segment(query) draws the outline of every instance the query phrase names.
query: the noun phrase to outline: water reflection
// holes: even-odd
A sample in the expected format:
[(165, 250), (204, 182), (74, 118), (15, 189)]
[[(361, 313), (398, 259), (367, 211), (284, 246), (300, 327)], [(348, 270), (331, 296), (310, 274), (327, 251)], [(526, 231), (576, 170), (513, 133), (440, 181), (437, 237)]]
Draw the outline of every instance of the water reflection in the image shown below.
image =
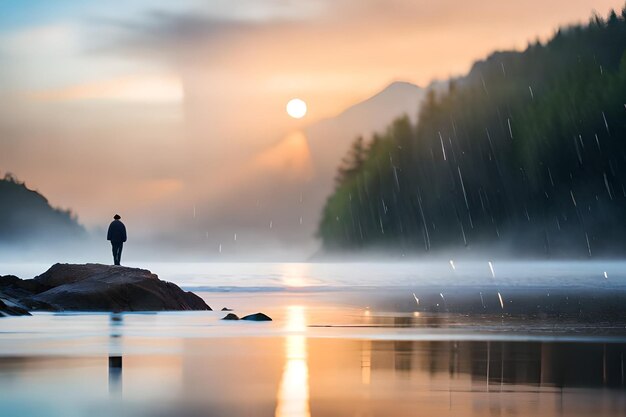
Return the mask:
[(276, 417), (310, 417), (309, 398), (309, 373), (307, 359), (307, 341), (305, 333), (306, 327), (306, 321), (304, 307), (300, 306), (288, 306), (287, 310), (285, 330), (293, 334), (287, 335), (285, 339), (285, 349), (286, 361), (279, 388), (277, 402)]
[(110, 334), (109, 353), (108, 364), (109, 386), (109, 393), (113, 396), (121, 396), (122, 392), (122, 374), (123, 358), (119, 353), (121, 350), (120, 342), (122, 333), (123, 321), (123, 315), (120, 313), (111, 313), (109, 322), (110, 324)]
[[(624, 344), (508, 342), (349, 340), (334, 338), (307, 338), (304, 307), (289, 307), (288, 334), (285, 338), (199, 339), (188, 340), (178, 355), (124, 355), (124, 402), (112, 401), (107, 392), (106, 375), (115, 375), (116, 367), (104, 357), (0, 357), (0, 415), (45, 417), (92, 416), (144, 417), (150, 415), (191, 417), (212, 415), (233, 416), (275, 415), (279, 417), (383, 416), (406, 417), (420, 415), (467, 417), (511, 415), (545, 417), (557, 415), (578, 416), (623, 416), (626, 409), (626, 392), (624, 388)], [(132, 333), (128, 330), (124, 335), (126, 348), (131, 344)], [(84, 411), (98, 409), (98, 413)]]
[(295, 288), (306, 287), (312, 285), (313, 283), (308, 277), (308, 273), (310, 268), (310, 264), (300, 263), (287, 263), (281, 266), (281, 280), (283, 285), (290, 288)]
[(362, 342), (361, 353), (361, 380), (364, 385), (369, 385), (371, 381), (371, 362), (372, 352), (371, 347), (372, 343), (369, 339)]
[[(306, 306), (282, 304), (271, 312), (278, 319), (272, 323), (226, 323), (218, 321), (222, 313), (141, 315), (37, 315), (27, 318), (0, 320), (0, 348), (16, 353), (15, 347), (39, 346), (37, 352), (48, 349), (48, 355), (27, 352), (0, 355), (0, 415), (44, 417), (89, 416), (145, 417), (149, 416), (239, 416), (274, 415), (278, 417), (384, 416), (405, 417), (420, 415), (471, 417), (494, 415), (547, 416), (624, 416), (626, 405), (624, 343), (608, 343), (602, 337), (573, 341), (524, 341), (524, 332), (510, 340), (499, 340), (497, 331), (508, 317), (439, 315), (389, 312), (383, 314), (374, 309), (351, 308), (345, 312), (347, 327), (316, 328), (307, 324), (325, 322), (318, 314), (330, 314), (311, 303), (308, 295), (288, 298), (289, 304), (310, 303)], [(238, 337), (199, 337), (212, 316), (220, 333), (232, 327), (243, 333)], [(480, 324), (481, 340), (454, 339), (456, 329), (469, 327), (472, 321)], [(531, 324), (555, 333), (563, 322), (542, 322), (516, 321), (519, 329), (527, 329)], [(180, 337), (174, 332), (185, 325), (198, 337)], [(84, 329), (84, 335), (69, 337), (67, 329)], [(157, 329), (165, 334), (159, 338), (146, 329)], [(599, 322), (597, 333), (607, 331)], [(271, 333), (251, 333), (271, 329)]]
[(536, 342), (412, 341), (381, 341), (374, 340), (361, 342), (361, 379), (363, 383), (374, 383), (377, 376), (386, 377), (378, 371), (392, 371), (398, 378), (426, 373), (430, 379), (440, 379), (446, 375), (448, 380), (468, 380), (472, 390), (489, 391), (495, 389), (502, 390), (505, 385), (521, 385), (530, 387), (615, 388), (625, 386), (624, 356), (626, 352), (626, 345), (617, 343), (608, 344), (596, 343), (550, 342), (540, 343)]

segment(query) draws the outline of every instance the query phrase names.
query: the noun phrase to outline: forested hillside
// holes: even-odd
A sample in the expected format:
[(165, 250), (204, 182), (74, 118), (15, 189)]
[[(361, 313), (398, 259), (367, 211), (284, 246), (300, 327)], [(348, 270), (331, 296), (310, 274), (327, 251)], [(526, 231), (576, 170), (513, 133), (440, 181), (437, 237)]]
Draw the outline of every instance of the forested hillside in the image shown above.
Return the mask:
[(318, 230), (325, 249), (400, 248), (409, 253), (435, 252), (444, 249), (501, 248), (512, 252), (546, 256), (604, 256), (626, 254), (626, 9), (619, 15), (613, 12), (605, 19), (594, 16), (588, 24), (560, 29), (549, 42), (531, 44), (524, 52), (498, 52), (475, 64), (467, 76), (454, 80), (445, 94), (431, 93), (421, 108), (417, 125), (406, 117), (396, 120), (385, 132), (365, 141), (357, 139), (339, 170), (335, 191), (328, 199)]
[(86, 237), (86, 231), (77, 221), (70, 211), (65, 211), (51, 207), (46, 198), (37, 192), (29, 189), (10, 174), (6, 174), (4, 178), (0, 178), (0, 245), (6, 245), (7, 249), (16, 248), (24, 245), (31, 246), (49, 245), (52, 250), (55, 244), (59, 244), (68, 240)]

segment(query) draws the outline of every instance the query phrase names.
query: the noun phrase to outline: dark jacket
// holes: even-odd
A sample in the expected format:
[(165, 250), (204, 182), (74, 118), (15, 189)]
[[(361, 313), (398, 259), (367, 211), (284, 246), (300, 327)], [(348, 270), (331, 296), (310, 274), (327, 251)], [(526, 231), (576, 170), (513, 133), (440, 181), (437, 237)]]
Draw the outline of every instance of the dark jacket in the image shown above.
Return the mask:
[(114, 220), (109, 226), (107, 236), (107, 240), (114, 242), (126, 242), (127, 238), (126, 230), (125, 226), (122, 222), (118, 220)]

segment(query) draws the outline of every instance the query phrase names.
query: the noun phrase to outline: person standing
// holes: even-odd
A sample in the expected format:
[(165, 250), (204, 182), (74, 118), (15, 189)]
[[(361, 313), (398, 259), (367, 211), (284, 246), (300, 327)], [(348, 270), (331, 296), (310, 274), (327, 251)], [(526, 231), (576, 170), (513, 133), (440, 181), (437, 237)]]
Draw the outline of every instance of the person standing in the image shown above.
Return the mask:
[(107, 240), (111, 241), (114, 263), (114, 265), (120, 265), (122, 252), (123, 244), (127, 239), (127, 235), (125, 225), (120, 221), (121, 217), (118, 213), (114, 216), (114, 220), (109, 226), (107, 236)]

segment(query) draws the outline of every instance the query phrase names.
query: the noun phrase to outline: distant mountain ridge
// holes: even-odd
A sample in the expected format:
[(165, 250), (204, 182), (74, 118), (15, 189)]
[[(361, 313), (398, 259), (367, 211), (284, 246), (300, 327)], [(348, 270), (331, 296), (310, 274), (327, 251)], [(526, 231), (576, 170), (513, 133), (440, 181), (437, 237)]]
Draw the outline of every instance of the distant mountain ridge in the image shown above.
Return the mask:
[[(303, 129), (310, 157), (311, 175), (309, 180), (290, 189), (288, 184), (281, 188), (288, 194), (302, 194), (306, 203), (288, 207), (279, 202), (277, 207), (272, 207), (267, 213), (283, 213), (286, 218), (293, 209), (304, 219), (299, 229), (299, 239), (304, 243), (312, 243), (323, 206), (327, 197), (334, 190), (337, 167), (348, 150), (357, 137), (369, 138), (377, 132), (382, 133), (393, 120), (405, 114), (415, 121), (419, 113), (420, 106), (426, 94), (426, 89), (407, 82), (393, 82), (376, 94), (347, 108), (336, 116), (318, 121)], [(293, 231), (287, 228), (283, 232), (285, 236)]]
[(310, 126), (307, 130), (313, 132), (318, 129), (332, 125), (337, 126), (342, 125), (344, 129), (351, 125), (355, 128), (355, 133), (365, 135), (386, 128), (389, 118), (394, 119), (403, 114), (407, 114), (413, 119), (417, 119), (418, 106), (425, 93), (423, 88), (411, 83), (403, 81), (396, 81), (389, 84), (382, 90), (370, 97), (349, 107), (334, 117), (323, 119)]
[(376, 94), (364, 100), (349, 107), (336, 116), (318, 121), (305, 129), (305, 133), (308, 139), (313, 165), (320, 182), (329, 184), (334, 175), (337, 166), (353, 141), (359, 136), (368, 138), (376, 132), (382, 133), (393, 120), (403, 115), (409, 116), (411, 120), (416, 120), (419, 113), (420, 104), (425, 96), (427, 90), (408, 82), (397, 81), (392, 83)]
[[(360, 136), (369, 137), (376, 132), (383, 131), (390, 122), (402, 115), (409, 115), (415, 120), (425, 93), (424, 89), (406, 82), (395, 82), (370, 97), (347, 108), (336, 116), (316, 121), (293, 132), (286, 132), (282, 138), (256, 154), (254, 159), (241, 170), (236, 185), (230, 187), (230, 193), (220, 200), (202, 203), (211, 208), (210, 216), (197, 222), (203, 222), (198, 230), (211, 230), (207, 237), (204, 233), (197, 238), (200, 244), (226, 248), (228, 256), (252, 253), (274, 241), (282, 254), (292, 251), (299, 260), (318, 250), (315, 234), (321, 211), (328, 195), (334, 190), (337, 167), (355, 139)], [(232, 244), (224, 243), (226, 238), (217, 236), (233, 236), (232, 230), (240, 229), (236, 242), (230, 237)]]
[(0, 181), (0, 244), (11, 246), (16, 245), (42, 245), (54, 241), (63, 241), (69, 239), (82, 238), (86, 236), (86, 231), (69, 210), (63, 210), (52, 207), (44, 196), (37, 192), (29, 189), (24, 183), (19, 181), (12, 174), (6, 174)]

